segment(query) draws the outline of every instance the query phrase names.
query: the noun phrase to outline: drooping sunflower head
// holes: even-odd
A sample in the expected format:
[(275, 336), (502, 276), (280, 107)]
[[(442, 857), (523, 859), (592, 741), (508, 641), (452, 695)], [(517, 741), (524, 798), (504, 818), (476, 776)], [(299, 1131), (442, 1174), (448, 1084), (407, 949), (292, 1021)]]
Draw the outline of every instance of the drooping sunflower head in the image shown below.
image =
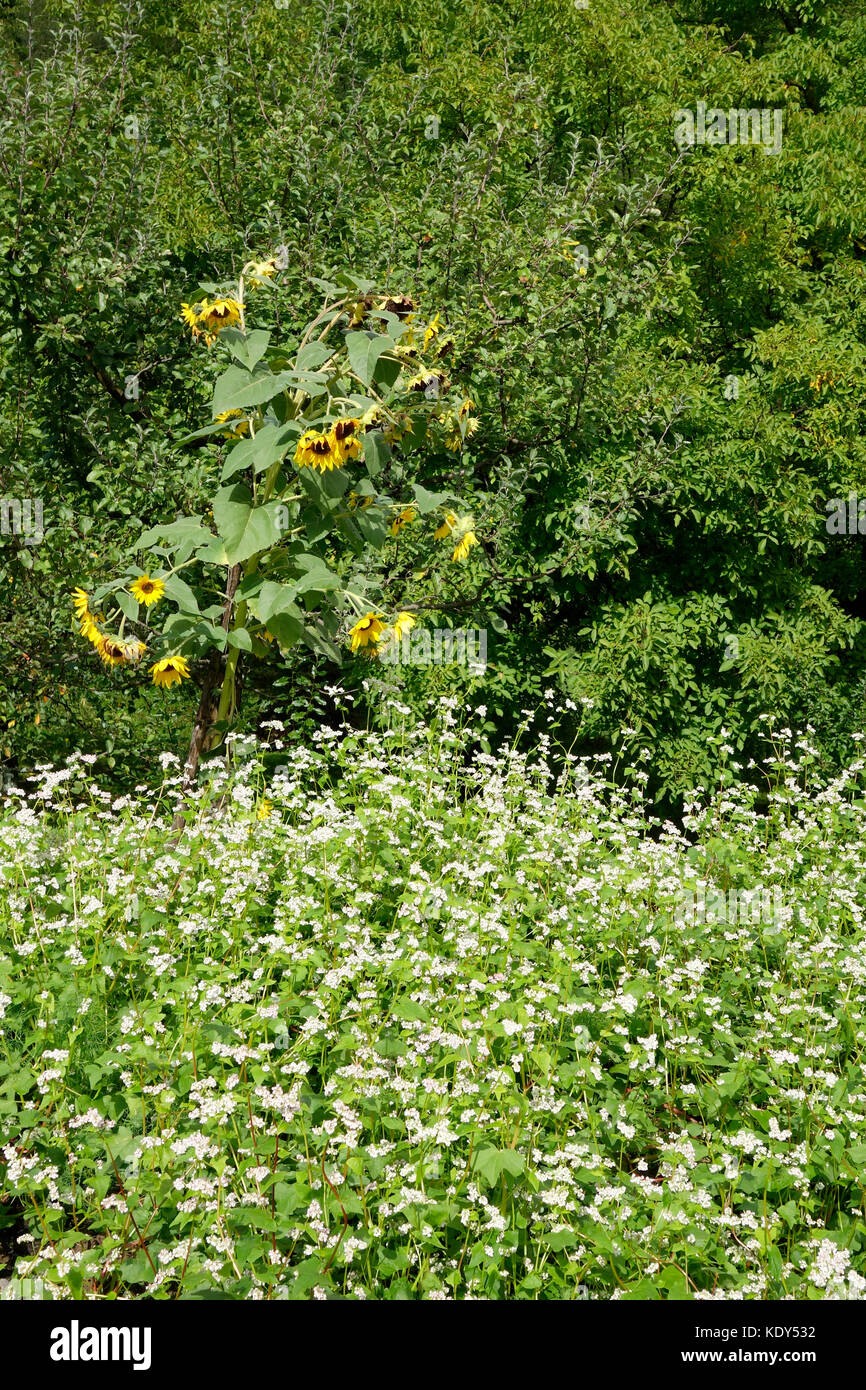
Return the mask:
[(79, 587), (75, 587), (72, 592), (72, 598), (77, 618), (82, 621), (87, 616), (89, 616), (89, 596), (87, 592)]
[(349, 510), (353, 511), (357, 509), (366, 510), (376, 500), (374, 495), (360, 495), (354, 491), (350, 491), (348, 498), (348, 504)]
[(467, 530), (455, 547), (452, 557), (452, 562), (458, 562), (464, 560), (472, 547), (478, 544), (478, 539), (473, 530)]
[(448, 510), (443, 521), (434, 534), (434, 539), (443, 539), (447, 538), (458, 523), (458, 518), (454, 512)]
[(398, 536), (404, 527), (414, 521), (416, 514), (415, 507), (407, 507), (400, 511), (390, 526), (389, 530), (390, 536)]
[(179, 683), (190, 675), (186, 660), (182, 656), (175, 655), (158, 660), (150, 669), (150, 673), (155, 686), (167, 688)]
[(226, 437), (230, 439), (239, 439), (249, 434), (250, 430), (250, 421), (240, 409), (231, 409), (219, 413), (216, 418), (216, 423), (229, 426), (226, 431)]
[(450, 383), (444, 373), (440, 371), (422, 372), (412, 377), (407, 383), (407, 390), (423, 394), (429, 398), (437, 398), (449, 389)]
[(431, 341), (438, 337), (440, 330), (440, 315), (437, 313), (427, 326), (424, 332), (423, 343), (423, 349), (426, 351)]
[(165, 583), (159, 578), (152, 578), (146, 574), (136, 579), (130, 587), (131, 594), (138, 602), (148, 607), (159, 601), (165, 593)]
[(351, 649), (355, 651), (373, 646), (379, 642), (382, 633), (385, 629), (385, 623), (373, 612), (369, 612), (350, 629)]
[(411, 631), (417, 624), (416, 618), (409, 612), (402, 611), (398, 615), (393, 625), (393, 632), (396, 640), (400, 641), (404, 635)]
[(223, 329), (239, 322), (241, 317), (241, 304), (237, 299), (229, 297), (218, 297), (213, 300), (203, 300), (199, 312), (199, 318), (211, 334), (217, 334)]
[(122, 643), (124, 654), (124, 660), (127, 662), (136, 663), (141, 660), (147, 648), (145, 643), (137, 639), (131, 639)]
[(336, 454), (341, 464), (360, 457), (363, 451), (359, 436), (360, 426), (360, 419), (353, 417), (349, 417), (335, 422), (330, 432), (330, 436)]
[(301, 437), (296, 448), (295, 461), (299, 467), (313, 467), (323, 472), (337, 468), (340, 464), (336, 443), (331, 434), (326, 434), (316, 430), (308, 430)]
[(251, 287), (256, 288), (271, 280), (279, 267), (275, 258), (271, 257), (265, 260), (251, 262), (246, 269), (247, 282)]
[(115, 638), (99, 634), (98, 638), (94, 643), (97, 651), (103, 662), (110, 667), (125, 663), (127, 659), (124, 643)]
[(398, 297), (387, 297), (380, 302), (379, 308), (404, 320), (411, 314), (415, 307), (414, 301), (411, 297), (403, 295)]

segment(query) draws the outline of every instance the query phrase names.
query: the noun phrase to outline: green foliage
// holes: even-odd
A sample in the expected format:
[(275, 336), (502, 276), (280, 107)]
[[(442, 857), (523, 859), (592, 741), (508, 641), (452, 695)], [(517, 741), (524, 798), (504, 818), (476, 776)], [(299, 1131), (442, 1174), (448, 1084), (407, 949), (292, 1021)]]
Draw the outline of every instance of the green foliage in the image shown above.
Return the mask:
[(863, 758), (829, 788), (814, 780), (814, 752), (772, 739), (760, 773), (769, 793), (763, 811), (726, 770), (717, 798), (689, 807), (685, 833), (650, 816), (642, 805), (640, 765), (627, 792), (570, 754), (553, 789), (547, 760), (563, 711), (554, 704), (497, 757), (477, 751), (483, 729), (473, 717), (469, 734), (447, 699), (429, 727), (398, 718), (388, 733), (345, 731), (286, 748), (271, 727), (266, 748), (238, 743), (233, 778), (211, 765), (180, 844), (166, 830), (180, 780), (171, 768), (159, 793), (112, 801), (77, 755), (1, 812), (6, 858), (0, 870), (0, 1159), (14, 1260), (0, 1275), (43, 1280), (47, 1297), (218, 1298), (794, 1299), (861, 1298), (866, 1284), (862, 1173), (866, 1144), (863, 1074)]
[[(12, 770), (73, 744), (119, 738), (130, 711), (129, 683), (82, 668), (64, 594), (76, 582), (91, 590), (120, 570), (130, 538), (176, 512), (201, 515), (220, 480), (227, 488), (270, 455), (232, 456), (197, 431), (211, 391), (205, 352), (192, 353), (175, 313), (190, 284), (234, 281), (245, 261), (282, 252), (287, 270), (256, 323), (276, 343), (299, 337), (339, 267), (440, 310), (454, 341), (449, 365), (475, 404), (480, 428), (449, 463), (422, 448), (415, 477), (424, 489), (467, 497), (484, 549), (426, 596), (444, 621), (488, 630), (488, 703), (505, 730), (553, 679), (572, 700), (595, 700), (584, 736), (613, 749), (625, 724), (651, 745), (657, 787), (670, 796), (711, 775), (720, 739), (754, 758), (761, 714), (813, 729), (825, 764), (834, 765), (863, 719), (863, 538), (827, 533), (825, 503), (866, 489), (863, 447), (866, 28), (859, 4), (670, 1), (516, 4), (359, 0), (350, 7), (153, 4), (51, 0), (4, 11), (0, 153), (0, 369), (5, 401), (0, 428), (1, 494), (45, 499), (47, 536), (39, 547), (4, 537), (0, 549), (1, 711)], [(674, 115), (698, 104), (782, 112), (780, 153), (747, 144), (677, 148)], [(243, 716), (251, 725), (272, 704), (286, 665), (277, 657), (248, 684)], [(68, 673), (104, 711), (105, 735), (55, 693)], [(415, 542), (409, 527), (375, 576), (396, 593)], [(444, 681), (462, 689), (460, 673), (408, 674), (402, 692), (419, 706)], [(161, 706), (139, 735), (181, 747), (187, 729)], [(365, 377), (371, 349), (355, 340), (355, 368)]]

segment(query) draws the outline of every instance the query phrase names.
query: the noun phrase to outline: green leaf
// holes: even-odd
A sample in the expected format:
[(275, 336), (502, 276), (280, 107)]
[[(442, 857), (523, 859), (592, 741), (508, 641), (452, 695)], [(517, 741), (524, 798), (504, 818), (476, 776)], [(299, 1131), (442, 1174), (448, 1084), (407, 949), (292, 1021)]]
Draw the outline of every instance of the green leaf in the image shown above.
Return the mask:
[(304, 638), (304, 623), (289, 612), (279, 612), (274, 614), (268, 623), (268, 628), (283, 652)]
[(250, 608), (263, 624), (270, 626), (270, 619), (280, 613), (289, 613), (301, 628), (303, 625), (303, 614), (294, 601), (298, 592), (296, 584), (280, 584), (269, 581), (263, 583), (257, 595), (250, 600)]
[(439, 493), (431, 493), (418, 484), (412, 484), (416, 505), (419, 513), (423, 515), (434, 510), (451, 498), (452, 494), (447, 492)]
[(301, 386), (312, 395), (311, 386), (317, 381), (325, 381), (325, 374), (301, 374), (292, 370), (274, 374), (265, 369), (252, 374), (241, 367), (231, 366), (217, 379), (212, 406), (212, 414), (214, 418), (225, 411), (237, 409), (246, 409), (269, 401), (286, 389)]
[(123, 613), (128, 620), (133, 621), (137, 620), (139, 612), (139, 605), (137, 600), (128, 592), (124, 589), (120, 589), (115, 594), (115, 600)]
[(512, 1149), (499, 1149), (488, 1146), (476, 1150), (472, 1158), (472, 1168), (483, 1176), (490, 1186), (494, 1186), (504, 1171), (516, 1178), (524, 1172), (525, 1162), (523, 1155)]
[(193, 518), (182, 518), (172, 523), (162, 523), (143, 532), (129, 549), (131, 553), (148, 548), (161, 539), (171, 542), (191, 541), (195, 545), (212, 539), (212, 533), (202, 526), (200, 522)]
[(198, 614), (199, 608), (197, 600), (193, 591), (188, 584), (176, 575), (171, 575), (164, 581), (166, 593), (170, 599), (177, 603), (180, 609), (190, 613)]
[(213, 506), (214, 519), (220, 536), (224, 542), (228, 563), (236, 564), (277, 543), (281, 535), (278, 503), (271, 503), (254, 508), (249, 490), (240, 483), (219, 490), (214, 499)]
[(376, 477), (387, 464), (391, 456), (391, 450), (381, 431), (376, 430), (366, 433), (363, 437), (363, 445), (366, 467), (370, 477)]
[(334, 356), (334, 348), (318, 341), (314, 341), (304, 344), (299, 350), (296, 361), (296, 369), (301, 370), (317, 369)]
[(379, 356), (385, 351), (394, 347), (393, 341), (387, 335), (362, 332), (348, 332), (345, 338), (351, 369), (365, 386), (369, 386), (372, 381)]
[(267, 424), (262, 427), (254, 437), (244, 439), (231, 450), (224, 465), (220, 481), (225, 482), (240, 470), (252, 467), (255, 473), (262, 472), (284, 456), (298, 432), (298, 425), (293, 425), (281, 427), (273, 424)]
[(265, 330), (255, 330), (247, 334), (242, 333), (238, 328), (223, 329), (219, 340), (228, 346), (234, 357), (250, 370), (254, 368), (263, 355), (267, 348), (270, 340), (270, 333)]

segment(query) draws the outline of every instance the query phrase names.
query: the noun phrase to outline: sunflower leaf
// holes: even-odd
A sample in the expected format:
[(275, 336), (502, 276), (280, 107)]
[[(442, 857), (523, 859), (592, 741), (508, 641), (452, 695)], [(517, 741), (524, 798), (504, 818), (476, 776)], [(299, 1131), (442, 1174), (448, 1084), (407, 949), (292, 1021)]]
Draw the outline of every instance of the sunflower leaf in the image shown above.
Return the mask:
[(285, 454), (298, 430), (298, 426), (281, 428), (271, 423), (262, 427), (254, 437), (244, 439), (233, 448), (227, 458), (221, 474), (221, 481), (225, 482), (240, 470), (252, 466), (255, 473), (264, 471)]
[(345, 338), (351, 369), (365, 386), (369, 386), (373, 378), (379, 356), (388, 349), (393, 349), (395, 343), (385, 334), (371, 334), (364, 332), (349, 332)]
[(249, 490), (240, 483), (219, 490), (214, 499), (213, 512), (219, 534), (224, 543), (228, 564), (236, 564), (277, 543), (281, 537), (280, 518), (280, 504), (276, 502), (254, 507)]

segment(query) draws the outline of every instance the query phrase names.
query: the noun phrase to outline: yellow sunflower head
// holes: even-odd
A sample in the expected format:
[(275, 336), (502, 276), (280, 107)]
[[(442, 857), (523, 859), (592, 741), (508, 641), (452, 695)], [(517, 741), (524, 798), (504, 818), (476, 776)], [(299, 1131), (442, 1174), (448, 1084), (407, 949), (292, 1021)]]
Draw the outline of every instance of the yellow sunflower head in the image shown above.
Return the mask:
[(152, 578), (146, 574), (136, 579), (130, 587), (131, 594), (139, 603), (149, 607), (159, 601), (165, 593), (165, 584), (160, 578)]
[(359, 432), (361, 423), (359, 419), (352, 417), (337, 421), (333, 426), (329, 434), (335, 453), (341, 464), (360, 457), (363, 451), (359, 436)]
[(299, 467), (313, 467), (323, 472), (337, 468), (340, 464), (336, 444), (331, 435), (314, 430), (308, 430), (301, 437), (296, 448), (295, 461)]
[(389, 532), (391, 536), (398, 536), (401, 530), (407, 525), (414, 521), (416, 514), (414, 507), (407, 507), (399, 513), (392, 523)]
[(373, 612), (369, 612), (350, 629), (351, 649), (356, 651), (378, 643), (386, 624)]
[(464, 560), (472, 547), (478, 544), (478, 539), (473, 530), (467, 530), (455, 547), (452, 557), (452, 562), (458, 562)]
[(427, 326), (424, 333), (423, 346), (425, 352), (428, 347), (430, 342), (437, 337), (440, 331), (440, 315), (437, 313)]
[(275, 258), (269, 258), (262, 261), (255, 261), (250, 263), (246, 270), (247, 283), (254, 288), (258, 288), (264, 283), (270, 281), (279, 268)]
[(226, 437), (232, 439), (239, 439), (249, 434), (250, 430), (250, 421), (240, 409), (231, 409), (217, 414), (216, 423), (230, 426), (226, 432)]
[(110, 667), (124, 663), (127, 659), (125, 651), (125, 644), (117, 639), (100, 634), (94, 642), (97, 651), (104, 663)]
[(434, 534), (434, 539), (446, 539), (451, 532), (458, 523), (458, 519), (455, 513), (448, 511), (443, 521)]
[(404, 635), (411, 631), (417, 624), (416, 618), (409, 612), (402, 611), (398, 615), (393, 625), (393, 632), (396, 640), (400, 641)]
[(190, 674), (186, 660), (182, 657), (175, 655), (158, 660), (150, 669), (151, 674), (154, 685), (167, 688), (179, 683)]

